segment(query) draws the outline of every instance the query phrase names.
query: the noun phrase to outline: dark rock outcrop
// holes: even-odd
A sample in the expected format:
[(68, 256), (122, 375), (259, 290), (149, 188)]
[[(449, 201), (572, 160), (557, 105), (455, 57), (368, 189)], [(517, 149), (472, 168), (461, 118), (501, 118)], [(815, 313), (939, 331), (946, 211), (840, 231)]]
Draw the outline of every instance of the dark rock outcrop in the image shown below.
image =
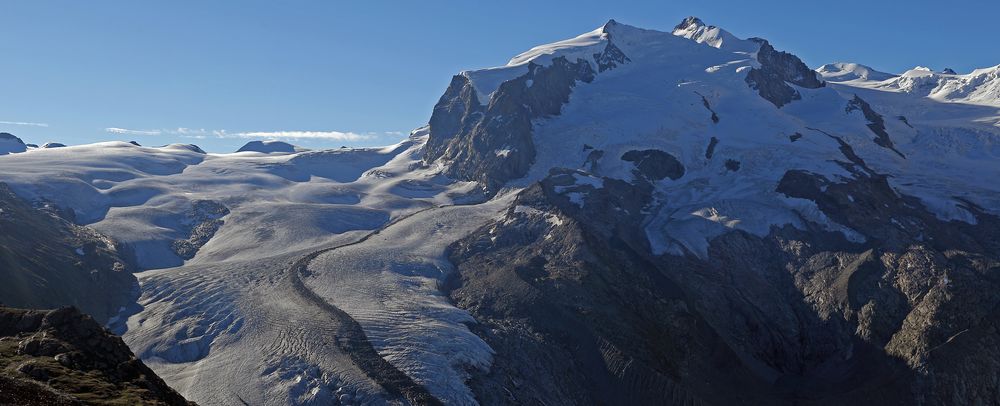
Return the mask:
[(126, 404), (163, 405), (191, 405), (185, 399), (169, 387), (135, 356), (121, 339), (105, 330), (92, 318), (71, 307), (48, 311), (22, 310), (0, 307), (0, 404), (39, 405)]
[(47, 142), (40, 147), (43, 148), (59, 148), (66, 147), (66, 145), (61, 143), (53, 142)]
[(194, 202), (186, 218), (186, 225), (189, 235), (187, 239), (173, 241), (170, 248), (180, 257), (185, 260), (193, 258), (199, 249), (209, 241), (224, 223), (221, 218), (230, 213), (228, 208), (216, 202), (207, 200), (200, 200)]
[(480, 104), (475, 89), (466, 77), (456, 76), (443, 97), (437, 103), (430, 121), (430, 135), (424, 151), (424, 162), (430, 162), (442, 159), (449, 163), (447, 174), (458, 179), (479, 181), (485, 189), (492, 192), (509, 180), (524, 176), (534, 159), (535, 151), (532, 135), (532, 119), (559, 114), (576, 82), (591, 82), (595, 74), (589, 62), (579, 59), (573, 63), (563, 57), (552, 59), (551, 65), (546, 66), (530, 63), (526, 74), (502, 83), (485, 107)]
[(712, 136), (710, 140), (709, 144), (706, 149), (705, 156), (706, 159), (710, 159), (713, 157), (715, 149), (717, 146), (719, 141), (716, 137)]
[[(694, 370), (696, 375), (720, 368), (724, 377), (710, 384), (731, 387), (753, 387), (753, 381), (744, 379), (737, 365), (726, 363), (725, 350), (718, 346), (720, 341), (696, 315), (689, 312), (679, 289), (652, 269), (656, 267), (636, 253), (645, 248), (643, 240), (628, 232), (641, 220), (640, 209), (650, 201), (650, 189), (607, 178), (601, 188), (574, 184), (574, 178), (584, 174), (571, 171), (556, 171), (552, 176), (521, 193), (514, 205), (535, 210), (510, 210), (504, 219), (453, 245), (450, 257), (459, 267), (450, 294), (460, 307), (469, 309), (480, 323), (473, 327), (498, 353), (489, 372), (474, 376), (470, 384), (482, 405), (514, 404), (709, 404), (700, 395), (678, 383)], [(584, 194), (581, 206), (567, 195)], [(717, 355), (701, 358), (692, 355), (717, 351)], [(588, 225), (575, 219), (595, 220)]]
[(650, 181), (658, 181), (669, 177), (672, 181), (680, 178), (685, 174), (685, 169), (682, 163), (672, 155), (666, 152), (654, 149), (647, 150), (634, 150), (628, 151), (622, 155), (621, 159), (628, 162), (632, 162), (636, 168), (632, 173), (637, 177), (645, 178)]
[[(891, 150), (901, 157), (906, 158), (903, 154), (896, 149), (887, 131), (886, 131), (884, 118), (873, 109), (866, 101), (855, 95), (853, 99), (849, 101), (846, 110), (849, 113), (856, 110), (860, 110), (867, 121), (867, 126), (876, 136), (874, 142), (878, 145)], [(901, 121), (909, 125), (904, 116)]]
[(940, 220), (912, 197), (900, 195), (845, 144), (840, 145), (854, 178), (830, 179), (804, 171), (788, 171), (777, 187), (778, 193), (813, 201), (828, 218), (853, 230), (861, 240), (808, 223), (803, 229), (783, 225), (760, 237), (737, 230), (711, 239), (707, 257), (652, 255), (642, 227), (653, 190), (648, 183), (596, 178), (586, 172), (556, 169), (543, 181), (521, 192), (505, 216), (452, 246), (449, 256), (458, 268), (448, 290), (458, 306), (470, 311), (480, 323), (472, 328), (498, 352), (490, 372), (474, 375), (470, 384), (482, 404), (795, 404), (804, 405), (891, 404), (895, 405), (994, 404), (1000, 399), (1000, 294), (1000, 219), (969, 203), (963, 207), (976, 217), (976, 224)]
[(752, 68), (744, 80), (764, 98), (779, 108), (792, 101), (801, 99), (801, 95), (792, 87), (788, 83), (794, 84), (800, 87), (811, 89), (824, 87), (825, 83), (818, 78), (817, 73), (804, 64), (799, 58), (792, 54), (775, 50), (766, 40), (760, 40), (761, 45), (756, 57), (761, 66), (761, 68)]
[(620, 49), (614, 44), (611, 32), (617, 24), (615, 20), (611, 20), (603, 26), (603, 31), (607, 37), (607, 44), (602, 52), (593, 54), (593, 58), (598, 68), (598, 73), (613, 69), (621, 65), (631, 62), (631, 59)]
[(711, 106), (707, 98), (703, 95), (697, 92), (694, 92), (700, 96), (704, 107), (711, 113), (711, 119), (713, 123), (717, 124), (720, 120), (717, 114)]
[(691, 16), (687, 17), (674, 27), (674, 31), (682, 30), (686, 30), (694, 26), (694, 27), (707, 26), (704, 22), (697, 17)]
[[(821, 267), (809, 271), (813, 307), (823, 314), (838, 314), (854, 331), (856, 337), (886, 354), (904, 362), (907, 367), (905, 400), (924, 404), (994, 404), (1000, 400), (1000, 378), (995, 367), (1000, 360), (1000, 295), (996, 294), (1000, 285), (1000, 220), (969, 203), (963, 208), (975, 216), (976, 224), (941, 220), (924, 208), (919, 199), (899, 194), (891, 188), (883, 175), (858, 176), (850, 180), (831, 180), (819, 175), (801, 171), (788, 171), (777, 190), (789, 196), (813, 200), (828, 217), (863, 234), (868, 240), (863, 246), (851, 249), (831, 249), (834, 255), (857, 258), (851, 261), (859, 264), (858, 270), (850, 272)], [(827, 286), (838, 280), (844, 285), (837, 289)], [(823, 249), (814, 245), (808, 250), (816, 252)]]
[(130, 270), (127, 252), (108, 238), (84, 227), (77, 226), (68, 220), (73, 213), (60, 210), (49, 204), (36, 208), (17, 196), (4, 184), (0, 182), (0, 281), (0, 302), (8, 305), (29, 308), (50, 308), (73, 305), (103, 322), (118, 313), (119, 308), (130, 302), (135, 279)]

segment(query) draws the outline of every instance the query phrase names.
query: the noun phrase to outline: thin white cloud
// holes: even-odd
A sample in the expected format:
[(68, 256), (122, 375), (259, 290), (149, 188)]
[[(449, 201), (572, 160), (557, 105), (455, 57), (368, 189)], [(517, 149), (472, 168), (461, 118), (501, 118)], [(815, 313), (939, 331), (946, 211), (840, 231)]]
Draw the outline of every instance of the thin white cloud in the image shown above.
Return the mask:
[(351, 141), (367, 140), (374, 137), (374, 135), (368, 134), (362, 134), (351, 132), (329, 131), (297, 131), (237, 132), (231, 133), (224, 130), (217, 130), (212, 133), (220, 138), (252, 138), (275, 139), (288, 139), (292, 140), (305, 139)]
[(45, 123), (28, 122), (8, 121), (0, 121), (0, 125), (16, 125), (21, 126), (44, 127), (49, 127), (49, 124)]
[(140, 135), (153, 136), (162, 134), (162, 130), (138, 130), (110, 127), (105, 129), (105, 131), (112, 134), (131, 135)]
[[(217, 130), (195, 129), (184, 127), (179, 127), (175, 129), (158, 129), (140, 130), (115, 127), (109, 127), (104, 130), (110, 134), (129, 135), (141, 135), (148, 136), (175, 135), (183, 138), (202, 139), (212, 137), (221, 138), (260, 139), (277, 140), (321, 140), (344, 141), (357, 141), (373, 139), (379, 137), (378, 133), (372, 132), (363, 133), (335, 131), (294, 131), (290, 130), (274, 131), (249, 131), (231, 132), (227, 130)], [(389, 136), (398, 136), (405, 133), (396, 131), (382, 133)]]

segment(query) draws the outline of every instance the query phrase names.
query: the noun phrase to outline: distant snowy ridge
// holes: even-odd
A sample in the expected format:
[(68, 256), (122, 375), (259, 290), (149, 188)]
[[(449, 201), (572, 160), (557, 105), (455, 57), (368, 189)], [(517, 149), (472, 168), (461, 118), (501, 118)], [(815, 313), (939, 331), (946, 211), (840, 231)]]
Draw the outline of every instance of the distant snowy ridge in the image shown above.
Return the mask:
[(824, 65), (815, 70), (827, 81), (841, 82), (855, 80), (863, 80), (882, 81), (897, 77), (895, 75), (878, 71), (870, 67), (855, 63), (838, 62)]
[(1000, 106), (1000, 65), (975, 70), (967, 74), (958, 74), (949, 69), (937, 72), (929, 68), (919, 66), (897, 75), (880, 72), (863, 65), (852, 63), (835, 63), (822, 66), (816, 70), (826, 80), (856, 87), (903, 93), (918, 97), (925, 97), (939, 101), (996, 106)]

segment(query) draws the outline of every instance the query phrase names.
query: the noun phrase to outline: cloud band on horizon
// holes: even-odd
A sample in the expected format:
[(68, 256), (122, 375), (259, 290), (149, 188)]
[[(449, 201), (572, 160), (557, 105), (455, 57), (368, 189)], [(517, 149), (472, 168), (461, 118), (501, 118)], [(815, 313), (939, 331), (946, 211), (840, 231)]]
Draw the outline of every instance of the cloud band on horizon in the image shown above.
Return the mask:
[(0, 121), (0, 125), (13, 125), (22, 126), (43, 127), (49, 127), (48, 123), (27, 122), (11, 121)]
[[(364, 133), (333, 131), (299, 131), (295, 130), (230, 132), (226, 130), (216, 130), (210, 131), (203, 129), (193, 129), (181, 127), (176, 129), (161, 129), (141, 130), (116, 127), (108, 127), (104, 129), (106, 133), (121, 135), (139, 135), (146, 136), (175, 135), (186, 138), (204, 139), (209, 137), (222, 138), (242, 138), (246, 139), (255, 138), (275, 140), (279, 139), (298, 140), (303, 139), (349, 141), (358, 141), (371, 139), (377, 136), (375, 132)], [(393, 131), (384, 133), (387, 135), (399, 135), (403, 132)]]

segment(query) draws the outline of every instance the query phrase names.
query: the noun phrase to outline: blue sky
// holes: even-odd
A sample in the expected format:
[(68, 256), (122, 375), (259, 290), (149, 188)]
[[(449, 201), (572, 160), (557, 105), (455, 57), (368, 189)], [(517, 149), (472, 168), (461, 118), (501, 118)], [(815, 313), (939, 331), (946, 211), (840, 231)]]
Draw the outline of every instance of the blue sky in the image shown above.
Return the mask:
[(593, 29), (610, 19), (646, 28), (668, 30), (686, 16), (694, 14), (741, 37), (758, 36), (769, 39), (776, 47), (797, 54), (811, 66), (836, 61), (854, 61), (895, 73), (917, 65), (963, 72), (1000, 63), (1000, 43), (995, 28), (1000, 3), (992, 0), (827, 2), (779, 1), (649, 1), (623, 2), (578, 0), (565, 2), (531, 1), (476, 2), (440, 0), (412, 1), (172, 1), (168, 2), (106, 1), (0, 1), (0, 130), (20, 135), (27, 142), (55, 141), (74, 144), (120, 139), (155, 145), (177, 142), (195, 143), (210, 151), (231, 152), (253, 137), (300, 136), (293, 142), (310, 148), (390, 144), (425, 122), (452, 75), (462, 70), (500, 65), (529, 47), (571, 37)]

